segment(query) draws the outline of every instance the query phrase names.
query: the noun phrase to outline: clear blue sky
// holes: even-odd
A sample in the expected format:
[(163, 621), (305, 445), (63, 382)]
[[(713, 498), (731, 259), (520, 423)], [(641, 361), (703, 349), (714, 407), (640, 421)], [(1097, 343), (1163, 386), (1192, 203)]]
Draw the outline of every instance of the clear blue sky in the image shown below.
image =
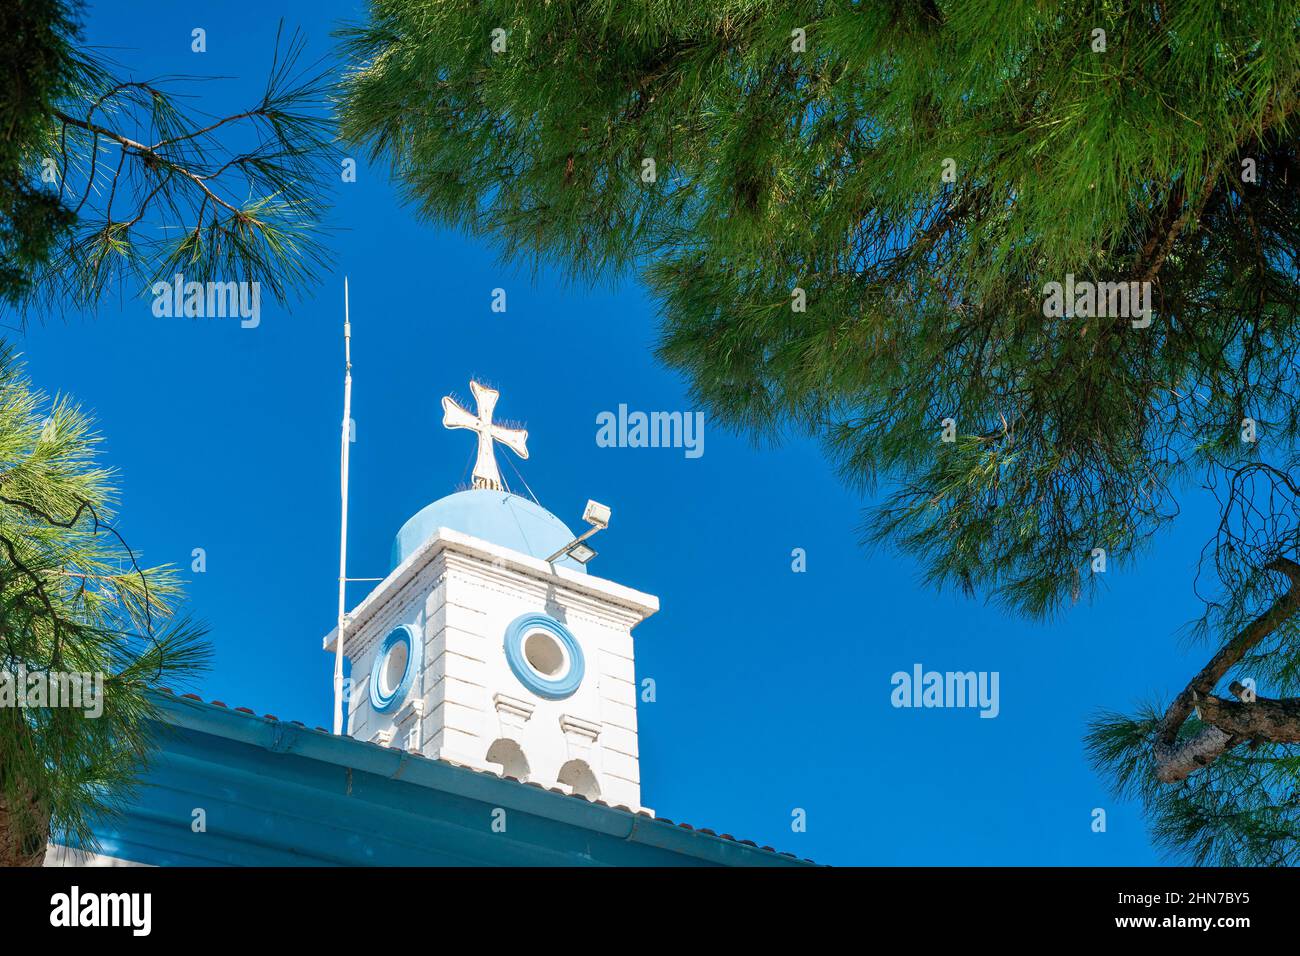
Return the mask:
[[(334, 188), (337, 269), (290, 312), (264, 304), (261, 327), (246, 331), (230, 320), (155, 319), (147, 299), (108, 303), (98, 316), (49, 321), (15, 337), (39, 386), (72, 394), (97, 415), (124, 492), (122, 531), (147, 560), (189, 567), (192, 548), (207, 549), (207, 573), (191, 575), (191, 605), (211, 626), (217, 664), (196, 689), (203, 697), (321, 726), (329, 725), (332, 662), (320, 646), (336, 615), (342, 274), (351, 277), (355, 367), (350, 572), (358, 577), (386, 575), (392, 536), (407, 517), (465, 480), (473, 440), (440, 427), (440, 398), (478, 376), (502, 389), (501, 416), (527, 422), (532, 457), (519, 468), (543, 504), (574, 526), (588, 497), (613, 505), (613, 525), (600, 536), (593, 572), (661, 597), (662, 611), (636, 630), (637, 674), (657, 681), (658, 701), (640, 706), (642, 799), (661, 814), (836, 864), (1145, 864), (1158, 862), (1137, 807), (1114, 802), (1084, 761), (1081, 737), (1091, 712), (1178, 690), (1208, 655), (1179, 642), (1176, 629), (1197, 612), (1189, 583), (1209, 515), (1194, 506), (1138, 567), (1107, 571), (1108, 594), (1049, 625), (1026, 624), (978, 601), (924, 589), (913, 561), (858, 547), (864, 501), (840, 485), (811, 441), (767, 451), (708, 426), (704, 457), (687, 460), (679, 449), (599, 449), (594, 418), (602, 409), (691, 410), (683, 382), (653, 360), (656, 307), (635, 283), (597, 291), (506, 268), (483, 243), (415, 222), (378, 170), (360, 162), (358, 182)], [(90, 4), (86, 39), (132, 67), (137, 79), (184, 73), (231, 77), (197, 90), (209, 112), (242, 107), (264, 83), (279, 17), (307, 32), (315, 55), (331, 49), (330, 30), (361, 8), (343, 0)], [(890, 707), (890, 675), (920, 662), (929, 669), (1000, 671), (1001, 714), (990, 721), (969, 710), (907, 710)], [(190, 53), (190, 30), (206, 28), (208, 53)], [(1092, 808), (1108, 809), (1108, 833), (1091, 833)], [(791, 810), (807, 810), (808, 832), (791, 833)], [(509, 292), (505, 315), (489, 310), (496, 286)], [(807, 550), (807, 573), (791, 573), (791, 550)], [(370, 585), (353, 584), (350, 606)]]

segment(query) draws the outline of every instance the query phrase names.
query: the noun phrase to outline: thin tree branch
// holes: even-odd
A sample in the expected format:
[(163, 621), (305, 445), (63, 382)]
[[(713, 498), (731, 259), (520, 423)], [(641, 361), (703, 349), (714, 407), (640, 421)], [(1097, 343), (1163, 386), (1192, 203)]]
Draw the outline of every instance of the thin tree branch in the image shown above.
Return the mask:
[(211, 190), (204, 181), (206, 177), (193, 172), (158, 153), (152, 148), (97, 124), (79, 120), (59, 110), (55, 110), (53, 115), (66, 125), (71, 125), (91, 133), (109, 138), (151, 160), (192, 180), (208, 197), (240, 218), (256, 223), (256, 219), (247, 215), (241, 210), (222, 199)]

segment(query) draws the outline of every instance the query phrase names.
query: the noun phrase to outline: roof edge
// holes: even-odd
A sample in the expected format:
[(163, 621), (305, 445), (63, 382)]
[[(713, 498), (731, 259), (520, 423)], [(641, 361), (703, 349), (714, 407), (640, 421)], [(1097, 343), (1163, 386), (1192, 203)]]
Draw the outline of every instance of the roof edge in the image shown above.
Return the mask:
[(788, 854), (706, 830), (576, 796), (413, 753), (315, 729), (269, 716), (260, 717), (246, 709), (232, 709), (191, 696), (177, 696), (168, 691), (153, 691), (164, 721), (172, 726), (383, 777), (479, 801), (721, 865), (779, 866), (816, 864)]
[[(658, 612), (660, 605), (658, 597), (588, 573), (580, 573), (448, 528), (441, 528), (395, 569), (349, 612), (349, 629), (354, 632), (366, 624), (391, 593), (401, 588), (438, 555), (446, 551), (478, 557), (544, 580), (559, 580), (566, 586), (581, 594), (600, 597), (640, 616), (643, 620)], [(333, 652), (337, 629), (337, 625), (322, 638), (323, 649)]]

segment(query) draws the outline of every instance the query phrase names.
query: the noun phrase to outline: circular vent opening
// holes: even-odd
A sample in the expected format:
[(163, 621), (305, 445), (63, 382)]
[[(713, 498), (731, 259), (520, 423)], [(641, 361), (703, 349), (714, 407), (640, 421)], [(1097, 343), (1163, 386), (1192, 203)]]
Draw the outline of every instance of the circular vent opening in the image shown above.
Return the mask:
[(524, 655), (529, 665), (540, 674), (548, 678), (557, 678), (565, 668), (565, 657), (563, 649), (559, 642), (550, 634), (538, 631), (529, 635), (524, 641)]
[(380, 687), (382, 695), (386, 698), (392, 696), (400, 686), (406, 672), (408, 657), (408, 645), (403, 641), (399, 641), (393, 645), (387, 656), (381, 671)]

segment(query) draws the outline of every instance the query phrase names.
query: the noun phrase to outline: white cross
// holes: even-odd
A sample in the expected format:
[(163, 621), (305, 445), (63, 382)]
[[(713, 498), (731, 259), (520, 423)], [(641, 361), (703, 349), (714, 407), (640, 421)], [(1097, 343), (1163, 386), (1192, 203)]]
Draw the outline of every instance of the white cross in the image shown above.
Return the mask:
[(527, 430), (506, 428), (492, 423), (492, 414), (500, 393), (472, 380), (470, 386), (474, 396), (478, 412), (477, 417), (464, 409), (450, 396), (442, 398), (444, 412), (443, 425), (450, 429), (463, 428), (476, 431), (478, 439), (478, 449), (472, 484), (474, 488), (502, 490), (503, 485), (495, 459), (494, 442), (499, 441), (509, 447), (522, 459), (528, 459)]

